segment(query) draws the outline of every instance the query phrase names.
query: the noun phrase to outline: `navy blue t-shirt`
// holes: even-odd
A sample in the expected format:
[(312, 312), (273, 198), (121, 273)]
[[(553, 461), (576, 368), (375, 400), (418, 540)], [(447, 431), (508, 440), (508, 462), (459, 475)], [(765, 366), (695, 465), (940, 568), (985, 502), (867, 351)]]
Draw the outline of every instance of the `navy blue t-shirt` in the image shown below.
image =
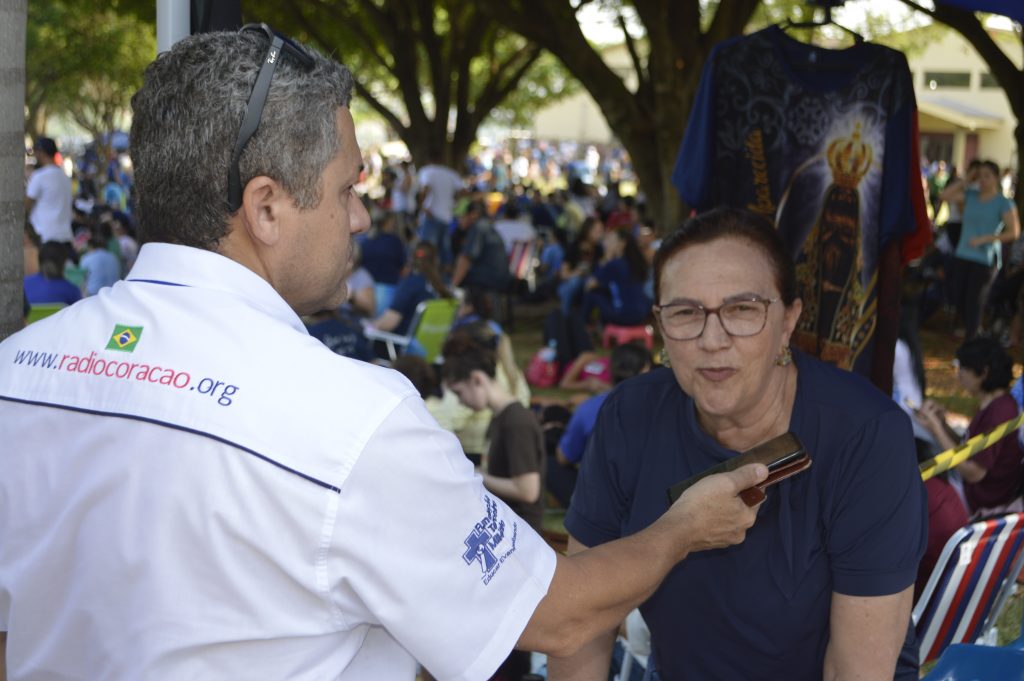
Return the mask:
[(437, 297), (424, 275), (416, 272), (412, 272), (400, 281), (388, 308), (401, 314), (402, 320), (392, 332), (399, 335), (407, 334), (418, 303)]
[(406, 262), (406, 254), (404, 245), (399, 237), (390, 233), (380, 233), (375, 236), (364, 240), (361, 244), (361, 265), (367, 269), (377, 283), (393, 285), (398, 283), (403, 268)]
[(307, 327), (309, 334), (319, 340), (336, 354), (368, 362), (373, 360), (374, 356), (370, 343), (365, 337), (359, 323), (344, 313), (340, 313), (335, 316), (315, 323)]
[[(725, 549), (693, 553), (676, 566), (641, 610), (651, 630), (653, 651), (663, 679), (820, 679), (829, 635), (830, 603), (833, 591), (857, 597), (896, 594), (914, 583), (919, 562), (926, 545), (927, 502), (918, 470), (910, 421), (897, 405), (863, 379), (799, 353), (793, 353), (800, 375), (790, 426), (813, 459), (811, 468), (771, 488), (744, 543)], [(680, 389), (671, 370), (659, 369), (621, 383), (606, 400), (588, 445), (565, 525), (571, 535), (588, 547), (644, 530), (667, 510), (666, 488), (736, 454), (717, 443), (698, 426), (693, 400)], [(916, 641), (910, 626), (896, 679), (916, 680)]]

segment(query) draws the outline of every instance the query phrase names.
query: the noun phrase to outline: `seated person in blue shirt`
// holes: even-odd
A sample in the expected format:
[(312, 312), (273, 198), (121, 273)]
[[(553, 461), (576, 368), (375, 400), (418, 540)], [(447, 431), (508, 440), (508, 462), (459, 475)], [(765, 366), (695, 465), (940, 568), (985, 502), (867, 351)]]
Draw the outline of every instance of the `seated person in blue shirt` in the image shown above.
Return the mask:
[(79, 264), (86, 274), (85, 288), (88, 295), (96, 295), (102, 288), (111, 286), (121, 279), (121, 264), (119, 258), (107, 249), (111, 236), (109, 223), (103, 223), (92, 228), (87, 245), (87, 251), (81, 256)]
[(80, 289), (63, 277), (64, 266), (67, 259), (68, 250), (66, 244), (51, 241), (42, 244), (38, 250), (39, 272), (24, 277), (24, 292), (29, 304), (60, 303), (71, 304), (81, 299), (82, 295)]
[[(576, 407), (555, 447), (548, 450), (545, 484), (548, 491), (564, 509), (568, 507), (578, 476), (577, 466), (582, 457), (588, 438), (594, 427), (599, 412), (608, 394), (609, 384), (603, 393), (587, 398)], [(626, 379), (651, 370), (652, 360), (650, 353), (640, 345), (630, 343), (617, 346), (609, 357), (610, 373), (613, 384), (617, 385)]]
[(624, 326), (631, 326), (643, 324), (650, 312), (651, 302), (643, 291), (647, 279), (648, 265), (632, 234), (624, 230), (606, 231), (603, 241), (605, 261), (587, 281), (585, 285), (586, 293), (584, 297), (584, 318), (589, 321), (593, 310), (597, 309), (601, 324), (612, 324)]
[(388, 309), (381, 315), (372, 321), (372, 326), (380, 330), (406, 336), (409, 331), (409, 325), (419, 303), (436, 297), (451, 298), (452, 294), (444, 284), (439, 274), (436, 247), (430, 242), (419, 242), (414, 248), (410, 272), (399, 283)]
[(336, 354), (367, 362), (373, 361), (374, 356), (370, 342), (366, 339), (359, 321), (353, 318), (349, 311), (344, 307), (337, 309), (320, 311), (309, 318), (307, 325), (307, 330), (311, 336), (315, 337)]
[[(605, 392), (588, 398), (576, 408), (558, 445), (557, 458), (559, 465), (578, 464), (582, 458), (587, 441), (596, 423), (598, 414), (609, 393)], [(610, 365), (613, 387), (634, 376), (646, 373), (651, 369), (653, 363), (651, 355), (643, 346), (632, 343), (615, 346), (611, 354)]]
[(389, 212), (376, 220), (369, 236), (361, 243), (362, 265), (370, 274), (375, 282), (379, 284), (396, 285), (399, 281), (407, 259), (405, 246), (397, 233), (397, 216)]
[[(606, 398), (583, 458), (579, 478), (565, 522), (571, 554), (642, 530), (668, 510), (666, 488), (779, 435), (794, 432), (814, 461), (810, 468), (769, 488), (755, 524), (741, 545), (694, 555), (678, 565), (640, 609), (652, 632), (651, 666), (663, 679), (891, 679), (917, 681), (916, 640), (910, 618), (914, 581), (927, 538), (927, 514), (910, 419), (894, 402), (861, 377), (789, 349), (789, 342), (803, 305), (796, 296), (795, 267), (772, 225), (754, 214), (729, 207), (696, 216), (667, 238), (655, 256), (656, 314), (671, 365), (624, 382)], [(549, 658), (551, 678), (598, 678), (607, 675), (615, 630), (611, 628), (568, 659)]]

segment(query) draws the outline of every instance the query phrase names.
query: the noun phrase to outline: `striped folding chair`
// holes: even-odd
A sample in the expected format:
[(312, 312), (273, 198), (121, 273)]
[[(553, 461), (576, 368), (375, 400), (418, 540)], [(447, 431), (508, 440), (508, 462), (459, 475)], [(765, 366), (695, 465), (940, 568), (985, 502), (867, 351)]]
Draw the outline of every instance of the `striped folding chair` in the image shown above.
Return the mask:
[(938, 657), (946, 647), (955, 643), (994, 643), (987, 635), (994, 629), (996, 620), (1011, 592), (1017, 575), (1024, 566), (1024, 513), (1011, 513), (1006, 515), (972, 524), (958, 530), (947, 542), (912, 614), (919, 640), (919, 657), (922, 664)]

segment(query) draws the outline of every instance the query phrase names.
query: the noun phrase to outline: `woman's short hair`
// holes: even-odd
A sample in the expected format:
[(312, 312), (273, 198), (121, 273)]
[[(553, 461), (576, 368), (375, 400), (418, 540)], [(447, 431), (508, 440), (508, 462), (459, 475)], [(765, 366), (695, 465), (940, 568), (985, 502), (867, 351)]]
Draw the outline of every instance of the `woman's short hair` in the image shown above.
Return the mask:
[(413, 355), (402, 355), (393, 362), (392, 368), (405, 376), (410, 381), (420, 394), (421, 398), (425, 399), (435, 395), (437, 391), (436, 375), (434, 369), (424, 358)]
[(719, 207), (700, 214), (688, 220), (663, 241), (654, 258), (654, 280), (655, 302), (660, 304), (661, 278), (665, 265), (673, 256), (691, 246), (710, 243), (725, 238), (746, 240), (761, 250), (771, 264), (782, 302), (788, 306), (797, 298), (795, 267), (793, 261), (772, 223), (757, 214), (741, 209), (729, 207)]
[[(253, 32), (229, 33), (202, 33), (185, 38), (146, 67), (142, 88), (132, 97), (133, 120), (130, 137), (137, 198), (138, 234), (142, 242), (167, 242), (214, 250), (226, 235), (231, 214), (228, 199), (228, 176), (230, 161), (249, 97), (269, 45), (264, 35)], [(348, 106), (354, 81), (348, 69), (307, 47), (315, 66), (307, 71), (285, 53), (277, 66), (258, 128), (241, 155), (239, 165), (242, 187), (255, 176), (265, 175), (281, 183), (300, 209), (310, 209), (320, 204), (322, 171), (341, 148), (336, 126), (338, 108)]]
[(492, 378), (496, 378), (497, 364), (497, 349), (498, 337), (486, 322), (474, 322), (454, 329), (442, 348), (443, 363), (442, 370), (443, 380), (448, 383), (461, 382), (469, 379), (472, 371), (480, 371)]
[(978, 337), (966, 342), (957, 349), (955, 355), (961, 367), (969, 369), (979, 376), (983, 376), (981, 387), (986, 392), (1008, 388), (1013, 380), (1013, 361), (1011, 357), (997, 340), (990, 338)]

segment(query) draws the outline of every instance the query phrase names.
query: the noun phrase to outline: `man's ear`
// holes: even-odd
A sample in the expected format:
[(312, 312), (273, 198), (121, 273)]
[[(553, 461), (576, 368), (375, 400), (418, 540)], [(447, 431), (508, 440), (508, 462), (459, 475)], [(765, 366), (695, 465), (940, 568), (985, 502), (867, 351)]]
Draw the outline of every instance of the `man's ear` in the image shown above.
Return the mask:
[(253, 178), (247, 183), (243, 191), (241, 211), (244, 225), (255, 241), (267, 246), (274, 246), (282, 236), (282, 220), (286, 209), (291, 203), (290, 198), (282, 185), (270, 177), (261, 175)]

